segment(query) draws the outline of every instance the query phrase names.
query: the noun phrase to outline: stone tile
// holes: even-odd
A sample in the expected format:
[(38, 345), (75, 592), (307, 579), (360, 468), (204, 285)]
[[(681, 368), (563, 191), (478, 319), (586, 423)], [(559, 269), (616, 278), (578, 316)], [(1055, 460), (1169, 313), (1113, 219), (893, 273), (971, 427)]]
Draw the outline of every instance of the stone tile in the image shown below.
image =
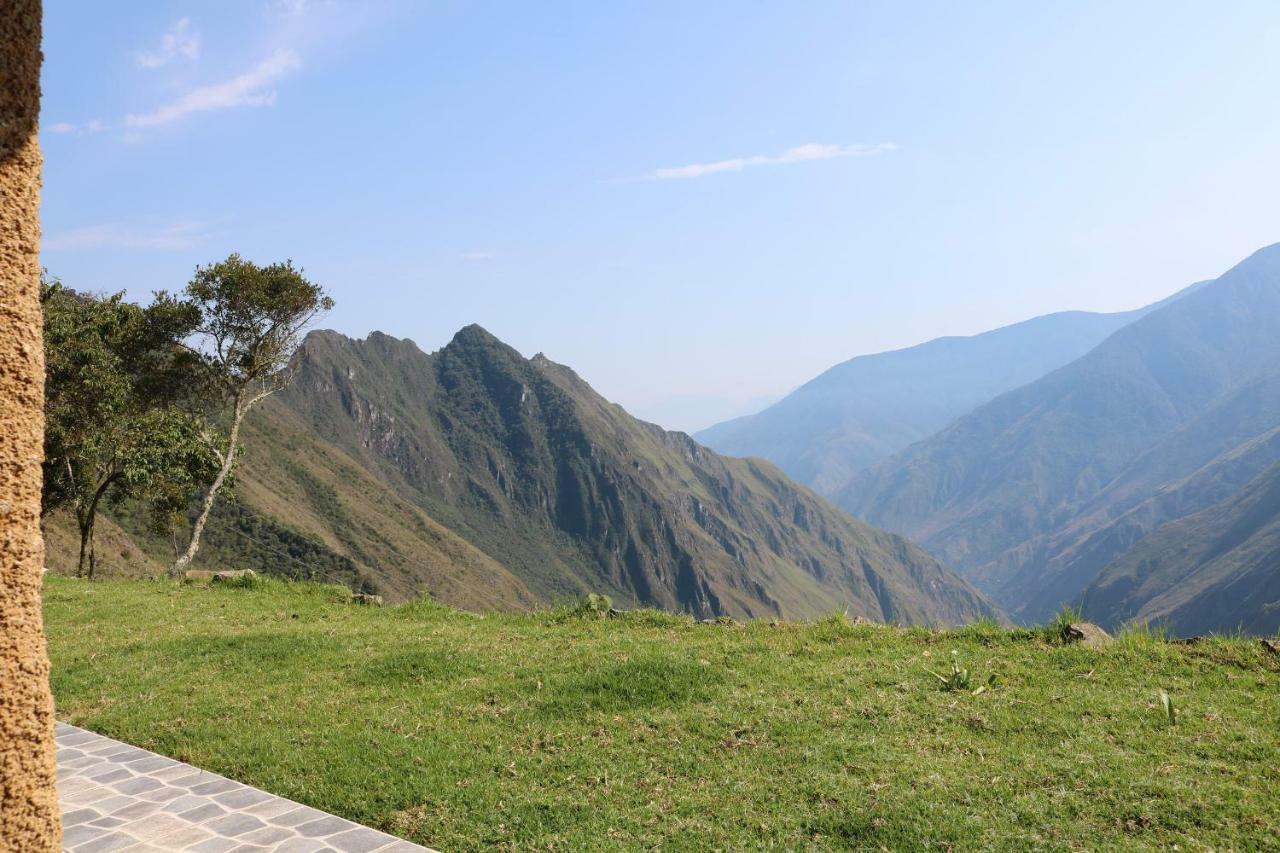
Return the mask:
[(130, 821), (114, 816), (107, 816), (96, 819), (90, 822), (90, 825), (105, 828), (116, 828)]
[(349, 821), (329, 814), (323, 817), (297, 826), (298, 833), (305, 837), (316, 837), (332, 835), (358, 826)]
[(114, 765), (109, 762), (104, 762), (98, 767), (87, 769), (80, 774), (80, 778), (92, 780), (100, 784), (108, 784), (130, 778), (133, 774), (126, 768)]
[(207, 795), (211, 795), (225, 792), (236, 789), (240, 784), (227, 779), (219, 778), (211, 781), (191, 786), (189, 790), (193, 793)]
[(291, 812), (299, 808), (296, 802), (274, 797), (243, 809), (244, 813), (253, 814), (266, 820)]
[(188, 776), (193, 777), (200, 775), (203, 771), (197, 770), (189, 765), (175, 762), (175, 764), (171, 767), (156, 771), (148, 774), (153, 778), (170, 783)]
[(294, 810), (269, 819), (270, 823), (282, 826), (296, 826), (303, 823), (323, 818), (327, 816), (325, 812), (303, 806), (299, 806)]
[(217, 837), (211, 831), (199, 826), (191, 826), (157, 838), (153, 843), (165, 850), (184, 850), (202, 842)]
[(399, 840), (392, 836), (362, 826), (331, 836), (326, 840), (329, 845), (345, 853), (371, 853), (371, 851), (380, 850)]
[(84, 806), (116, 796), (116, 792), (109, 788), (91, 783), (90, 785), (69, 793), (59, 792), (60, 802), (67, 805)]
[(252, 805), (272, 799), (273, 796), (262, 791), (244, 786), (235, 789), (221, 794), (214, 795), (214, 800), (225, 807), (235, 810), (240, 810)]
[(97, 827), (82, 824), (76, 826), (65, 828), (63, 834), (63, 844), (68, 848), (73, 848), (85, 842), (99, 837), (106, 834), (109, 830), (105, 828)]
[(165, 803), (161, 804), (161, 809), (167, 812), (178, 814), (200, 806), (208, 805), (214, 802), (210, 797), (188, 794), (183, 794)]
[(225, 816), (208, 821), (203, 825), (223, 836), (230, 837), (237, 837), (267, 825), (253, 815), (232, 813)]
[(121, 794), (117, 794), (109, 798), (94, 803), (93, 807), (105, 814), (117, 815), (120, 811), (135, 805), (139, 802), (136, 798)]
[(124, 832), (111, 832), (107, 834), (99, 836), (72, 849), (78, 853), (109, 853), (109, 851), (118, 851), (137, 844), (139, 840)]
[(324, 842), (318, 839), (304, 838), (295, 838), (278, 844), (274, 849), (275, 853), (313, 853), (324, 850), (327, 846)]
[(66, 812), (62, 816), (62, 823), (64, 827), (67, 827), (89, 822), (103, 817), (98, 811), (90, 807), (87, 807)]
[(140, 841), (152, 841), (159, 837), (189, 826), (189, 822), (168, 813), (158, 812), (128, 823), (124, 829), (135, 836)]
[(215, 837), (193, 845), (188, 849), (197, 853), (224, 853), (238, 846), (238, 842), (232, 839), (220, 837)]
[(111, 786), (118, 792), (123, 794), (136, 795), (159, 788), (164, 786), (164, 783), (158, 780), (140, 776), (134, 778), (115, 783)]
[(143, 801), (138, 801), (131, 805), (113, 811), (113, 815), (128, 820), (135, 820), (152, 814), (160, 810), (161, 804)]
[(97, 740), (101, 737), (89, 731), (69, 728), (56, 732), (55, 739), (58, 746), (74, 746), (89, 743)]
[(282, 827), (267, 826), (239, 837), (239, 839), (247, 843), (266, 845), (275, 845), (285, 840), (298, 837), (295, 829)]
[(196, 824), (205, 823), (223, 815), (227, 814), (227, 811), (215, 803), (207, 803), (189, 810), (178, 813), (181, 818), (191, 823)]
[(139, 799), (163, 804), (188, 794), (185, 789), (163, 786), (163, 787), (141, 793), (137, 795)]
[(63, 772), (62, 768), (59, 768), (59, 775), (56, 786), (60, 794), (65, 795), (96, 786), (98, 783), (91, 779), (80, 777), (71, 773)]
[(127, 762), (128, 768), (134, 772), (147, 774), (166, 769), (170, 769), (176, 766), (181, 766), (180, 763), (166, 757), (157, 755), (150, 755), (143, 759)]

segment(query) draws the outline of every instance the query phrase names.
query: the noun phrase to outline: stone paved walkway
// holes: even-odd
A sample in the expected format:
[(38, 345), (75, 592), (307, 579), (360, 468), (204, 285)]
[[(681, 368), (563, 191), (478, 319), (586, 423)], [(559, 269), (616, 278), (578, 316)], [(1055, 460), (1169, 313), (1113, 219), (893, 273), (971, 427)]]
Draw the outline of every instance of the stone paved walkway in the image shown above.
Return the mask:
[(377, 853), (411, 853), (425, 848), (157, 754), (59, 722), (57, 729), (58, 784), (64, 828), (64, 849), (78, 853), (106, 851), (195, 851), (209, 853), (249, 851)]

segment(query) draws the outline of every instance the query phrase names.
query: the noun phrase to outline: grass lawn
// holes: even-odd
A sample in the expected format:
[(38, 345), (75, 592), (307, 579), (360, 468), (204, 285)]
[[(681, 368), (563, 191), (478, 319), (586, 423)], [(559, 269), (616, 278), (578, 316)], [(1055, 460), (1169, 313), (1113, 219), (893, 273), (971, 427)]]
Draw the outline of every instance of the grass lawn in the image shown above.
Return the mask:
[[(335, 588), (264, 580), (245, 588), (179, 586), (159, 581), (85, 582), (50, 576), (46, 585), (46, 616), (59, 718), (447, 851), (500, 847), (527, 849), (985, 848), (1020, 849), (1280, 849), (1280, 660), (1252, 640), (1211, 639), (1194, 646), (1171, 645), (1143, 632), (1127, 634), (1103, 651), (1048, 644), (1035, 632), (977, 626), (951, 632), (852, 625), (837, 617), (815, 624), (707, 625), (648, 611), (600, 621), (554, 614), (475, 616), (425, 602), (387, 609), (350, 605)], [(929, 671), (948, 672), (953, 653), (981, 684), (994, 672), (997, 684), (987, 692), (946, 691)], [(1159, 691), (1172, 696), (1177, 723), (1170, 725)]]

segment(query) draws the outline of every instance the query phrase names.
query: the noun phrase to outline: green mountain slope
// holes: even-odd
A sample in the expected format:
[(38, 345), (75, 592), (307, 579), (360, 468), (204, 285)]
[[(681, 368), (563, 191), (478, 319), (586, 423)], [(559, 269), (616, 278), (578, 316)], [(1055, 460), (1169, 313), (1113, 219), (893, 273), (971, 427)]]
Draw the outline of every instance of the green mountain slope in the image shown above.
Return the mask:
[(1132, 620), (1165, 622), (1177, 633), (1188, 635), (1238, 628), (1257, 634), (1273, 634), (1280, 630), (1280, 463), (1275, 464), (1244, 488), (1208, 509), (1164, 525), (1107, 568), (1087, 587), (1082, 600), (1087, 616), (1110, 626)]
[[(242, 477), (245, 502), (260, 512), (280, 516), (366, 567), (375, 585), (410, 584), (420, 571), (404, 550), (369, 546), (380, 538), (364, 529), (391, 510), (400, 529), (417, 522), (450, 537), (450, 548), (468, 548), (473, 562), (456, 583), (490, 586), (498, 576), (510, 587), (503, 602), (550, 601), (591, 591), (610, 593), (622, 606), (649, 605), (707, 616), (812, 616), (841, 609), (876, 620), (955, 623), (993, 612), (981, 596), (913, 544), (854, 521), (765, 462), (721, 458), (686, 437), (637, 420), (596, 394), (570, 370), (539, 356), (528, 360), (475, 325), (433, 355), (377, 332), (361, 342), (330, 332), (312, 333), (301, 348), (294, 382), (259, 413)], [(456, 597), (446, 589), (428, 589), (450, 603)]]
[(911, 536), (1024, 619), (1036, 620), (1079, 594), (1100, 568), (1133, 543), (1120, 541), (1104, 561), (1073, 563), (1070, 557), (1094, 534), (1176, 482), (1280, 425), (1280, 245), (1260, 251), (1218, 279), (1124, 328), (1083, 357), (1037, 381), (992, 400), (935, 436), (858, 476), (836, 499), (868, 522)]
[[(1108, 314), (1073, 311), (1043, 316), (974, 336), (941, 338), (906, 349), (860, 357), (836, 365), (761, 412), (722, 423), (697, 433), (694, 438), (718, 452), (735, 456), (755, 456), (773, 461), (791, 476), (828, 496), (841, 490), (855, 474), (947, 426), (957, 418), (1001, 394), (1035, 380), (1087, 353), (1110, 335), (1165, 303), (1138, 310)], [(1196, 285), (1164, 302), (1169, 302), (1202, 286)]]

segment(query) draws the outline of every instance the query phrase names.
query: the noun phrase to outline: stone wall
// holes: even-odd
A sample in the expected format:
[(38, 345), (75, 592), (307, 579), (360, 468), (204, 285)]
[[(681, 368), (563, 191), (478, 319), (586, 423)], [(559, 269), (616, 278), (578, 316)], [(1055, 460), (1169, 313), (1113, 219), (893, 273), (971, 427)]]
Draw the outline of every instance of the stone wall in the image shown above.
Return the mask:
[(55, 785), (54, 722), (40, 604), (43, 549), (39, 527), (43, 425), (43, 356), (39, 294), (39, 193), (42, 162), (38, 144), (41, 0), (0, 0), (0, 721), (0, 850), (27, 851), (58, 850), (61, 840)]

